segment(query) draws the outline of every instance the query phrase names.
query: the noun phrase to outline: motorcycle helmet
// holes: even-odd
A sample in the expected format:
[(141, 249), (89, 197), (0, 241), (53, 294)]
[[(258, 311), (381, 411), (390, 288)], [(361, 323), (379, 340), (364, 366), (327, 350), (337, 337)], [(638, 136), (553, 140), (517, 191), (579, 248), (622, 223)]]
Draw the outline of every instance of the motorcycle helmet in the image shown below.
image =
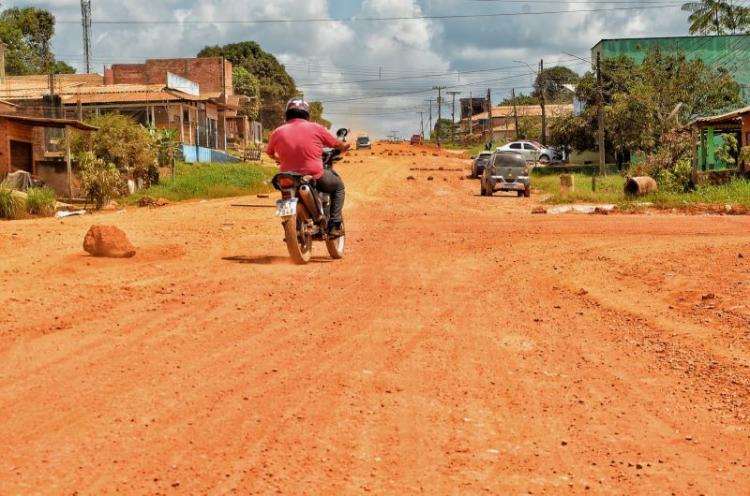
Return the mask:
[(293, 98), (287, 103), (286, 112), (286, 120), (289, 121), (293, 119), (302, 119), (309, 120), (310, 116), (310, 106), (304, 99), (300, 98)]

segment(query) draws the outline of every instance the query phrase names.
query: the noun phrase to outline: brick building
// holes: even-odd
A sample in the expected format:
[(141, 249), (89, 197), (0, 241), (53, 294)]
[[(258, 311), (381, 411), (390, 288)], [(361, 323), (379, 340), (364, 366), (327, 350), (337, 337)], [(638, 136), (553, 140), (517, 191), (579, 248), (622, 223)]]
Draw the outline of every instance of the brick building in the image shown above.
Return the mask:
[(148, 60), (142, 64), (116, 64), (104, 71), (104, 75), (92, 74), (57, 75), (50, 81), (49, 76), (9, 76), (0, 81), (0, 97), (18, 105), (19, 114), (50, 118), (65, 118), (83, 120), (89, 116), (116, 113), (128, 115), (145, 126), (175, 130), (183, 146), (183, 153), (187, 161), (223, 160), (232, 158), (222, 153), (231, 148), (242, 149), (250, 142), (260, 140), (262, 131), (256, 126), (251, 126), (246, 116), (240, 115), (239, 110), (247, 98), (233, 93), (232, 64), (220, 57), (209, 58)]

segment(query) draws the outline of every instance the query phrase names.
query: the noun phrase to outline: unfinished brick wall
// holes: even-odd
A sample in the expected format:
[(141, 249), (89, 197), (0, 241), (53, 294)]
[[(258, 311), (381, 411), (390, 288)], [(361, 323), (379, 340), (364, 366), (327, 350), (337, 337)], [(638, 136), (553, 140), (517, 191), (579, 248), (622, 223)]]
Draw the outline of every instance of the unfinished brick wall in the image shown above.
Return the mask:
[(143, 64), (116, 64), (112, 66), (112, 80), (114, 84), (166, 84), (166, 74), (169, 72), (198, 83), (202, 93), (215, 93), (225, 92), (229, 95), (233, 94), (232, 73), (232, 64), (218, 56), (208, 58), (168, 59), (148, 60)]
[(113, 84), (146, 84), (145, 66), (142, 64), (116, 64), (111, 67), (112, 73), (112, 78)]

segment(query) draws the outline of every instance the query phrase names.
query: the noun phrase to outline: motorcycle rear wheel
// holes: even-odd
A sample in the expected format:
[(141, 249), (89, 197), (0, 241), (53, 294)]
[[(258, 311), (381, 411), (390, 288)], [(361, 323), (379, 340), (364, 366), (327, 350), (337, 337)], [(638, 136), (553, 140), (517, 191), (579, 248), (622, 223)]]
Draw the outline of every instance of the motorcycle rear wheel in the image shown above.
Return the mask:
[(295, 264), (304, 265), (310, 261), (312, 253), (312, 237), (304, 233), (304, 222), (300, 215), (298, 214), (285, 220), (283, 224), (285, 233), (285, 240), (289, 254)]
[(343, 235), (335, 239), (326, 239), (326, 247), (332, 259), (341, 259), (344, 257), (345, 247), (345, 236)]

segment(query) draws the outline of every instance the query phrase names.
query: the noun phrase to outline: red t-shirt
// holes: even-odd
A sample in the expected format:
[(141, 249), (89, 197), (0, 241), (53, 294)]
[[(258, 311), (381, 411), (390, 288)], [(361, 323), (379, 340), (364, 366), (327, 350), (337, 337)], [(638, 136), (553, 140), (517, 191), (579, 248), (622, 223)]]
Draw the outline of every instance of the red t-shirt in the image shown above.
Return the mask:
[(277, 156), (281, 165), (280, 172), (292, 172), (312, 176), (316, 179), (320, 178), (324, 172), (322, 160), (323, 147), (333, 147), (337, 141), (323, 126), (301, 119), (293, 119), (275, 130), (271, 135), (267, 150), (269, 154)]

